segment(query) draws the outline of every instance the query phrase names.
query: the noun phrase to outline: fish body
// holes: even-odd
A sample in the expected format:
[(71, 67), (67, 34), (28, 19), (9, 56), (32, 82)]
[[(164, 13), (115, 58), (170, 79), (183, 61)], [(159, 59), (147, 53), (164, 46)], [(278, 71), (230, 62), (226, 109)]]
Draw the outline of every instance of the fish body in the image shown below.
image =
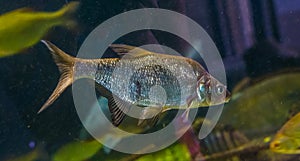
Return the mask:
[(51, 27), (61, 25), (66, 25), (71, 23), (70, 16), (74, 13), (77, 8), (79, 4), (78, 2), (71, 2), (61, 9), (55, 12), (37, 12), (33, 11), (29, 8), (23, 8), (19, 9), (0, 15), (0, 57), (12, 55), (17, 53), (37, 43), (46, 33)]
[(170, 109), (182, 108), (187, 109), (219, 104), (229, 101), (230, 95), (225, 86), (206, 72), (202, 66), (192, 59), (176, 56), (155, 53), (139, 48), (126, 45), (112, 45), (111, 47), (114, 51), (123, 56), (122, 58), (92, 59), (83, 59), (71, 57), (49, 42), (43, 41), (52, 53), (55, 61), (62, 73), (62, 75), (56, 89), (44, 105), (39, 112), (43, 110), (47, 107), (70, 85), (75, 81), (82, 78), (87, 78), (92, 79), (96, 82), (96, 86), (102, 95), (108, 99), (108, 104), (112, 117), (112, 121), (114, 125), (118, 126), (124, 118), (126, 112), (132, 109), (132, 107), (143, 107), (140, 114), (142, 119), (152, 118), (154, 122), (158, 119), (153, 115)]
[[(189, 64), (181, 60), (174, 56), (162, 56), (158, 54), (154, 54), (152, 55), (139, 57), (132, 59), (131, 58), (125, 59), (101, 59), (96, 62), (79, 62), (75, 64), (75, 71), (79, 71), (78, 76), (75, 72), (75, 80), (84, 76), (87, 78), (91, 78), (95, 75), (96, 76), (95, 81), (103, 86), (110, 91), (116, 96), (132, 104), (140, 106), (153, 106), (157, 105), (161, 102), (160, 98), (166, 98), (165, 107), (179, 108), (180, 105), (186, 105), (186, 100), (196, 88), (196, 81), (197, 75), (201, 75), (203, 73), (194, 73), (191, 67), (189, 70)], [(166, 92), (159, 92), (157, 88), (157, 94), (151, 96), (151, 88), (154, 86), (161, 86)], [(180, 82), (177, 78), (184, 82), (184, 87), (180, 88)], [(180, 65), (182, 67), (180, 71), (176, 71)], [(193, 107), (197, 107), (197, 105), (193, 103)], [(151, 101), (149, 97), (154, 97)], [(168, 66), (164, 66), (163, 64), (168, 64)], [(181, 97), (185, 98), (181, 101)]]
[(293, 117), (287, 122), (284, 124), (282, 128), (278, 131), (270, 145), (270, 149), (275, 152), (279, 153), (288, 154), (300, 154), (300, 113), (299, 113)]
[(300, 83), (300, 72), (284, 72), (286, 73), (277, 74), (271, 77), (264, 79), (257, 83), (247, 88), (242, 91), (237, 93), (233, 93), (230, 102), (225, 105), (220, 118), (219, 121), (226, 125), (230, 125), (244, 133), (249, 139), (262, 137), (268, 135), (273, 135), (275, 131), (279, 130), (289, 117), (291, 112), (293, 113), (299, 111)]

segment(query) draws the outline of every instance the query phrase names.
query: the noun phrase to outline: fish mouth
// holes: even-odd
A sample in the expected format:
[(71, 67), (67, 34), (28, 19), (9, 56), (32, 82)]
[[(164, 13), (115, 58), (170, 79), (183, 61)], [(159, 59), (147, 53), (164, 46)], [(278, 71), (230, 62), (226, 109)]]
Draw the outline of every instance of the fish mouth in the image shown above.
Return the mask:
[(225, 103), (229, 102), (231, 98), (231, 94), (232, 95), (228, 90), (226, 92)]

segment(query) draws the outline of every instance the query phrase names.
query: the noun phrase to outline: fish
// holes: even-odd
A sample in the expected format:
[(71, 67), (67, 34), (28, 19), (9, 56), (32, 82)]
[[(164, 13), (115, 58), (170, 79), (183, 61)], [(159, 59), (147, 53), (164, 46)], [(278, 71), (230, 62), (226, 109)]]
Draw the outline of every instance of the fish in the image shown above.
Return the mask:
[(101, 143), (100, 143), (96, 140), (92, 140), (90, 141), (73, 141), (66, 144), (61, 147), (53, 154), (52, 159), (54, 161), (64, 161), (68, 160), (77, 161), (83, 161), (88, 159), (92, 157), (103, 147)]
[[(46, 45), (51, 52), (55, 62), (61, 72), (61, 76), (56, 88), (48, 99), (38, 112), (39, 113), (51, 105), (60, 95), (63, 91), (75, 81), (82, 78), (87, 78), (95, 81), (95, 86), (102, 96), (108, 99), (108, 104), (111, 115), (112, 124), (117, 127), (122, 121), (127, 112), (133, 109), (142, 108), (140, 115), (138, 124), (143, 124), (144, 120), (152, 122), (154, 126), (158, 119), (160, 114), (171, 109), (185, 109), (184, 117), (188, 117), (188, 112), (191, 108), (206, 107), (212, 105), (222, 104), (229, 101), (230, 97), (230, 93), (225, 85), (220, 82), (206, 71), (199, 63), (189, 58), (164, 54), (156, 53), (141, 48), (120, 44), (113, 44), (109, 47), (121, 56), (120, 58), (81, 59), (70, 56), (48, 41), (44, 40), (42, 42)], [(152, 87), (157, 87), (156, 90), (162, 90), (158, 87), (163, 87), (165, 92), (151, 94)], [(128, 81), (123, 78), (130, 73), (133, 73)], [(162, 100), (163, 94), (166, 96), (166, 100)]]
[(282, 128), (278, 131), (270, 144), (270, 148), (273, 152), (285, 154), (300, 154), (300, 113), (298, 113), (294, 116), (282, 126)]
[(71, 17), (79, 6), (79, 2), (71, 2), (59, 10), (54, 12), (42, 12), (34, 11), (29, 8), (22, 8), (5, 13), (0, 16), (0, 58), (9, 56), (14, 55), (20, 52), (25, 49), (34, 45), (39, 42), (49, 29), (55, 26), (74, 26), (76, 23)]
[(243, 90), (232, 94), (230, 102), (224, 105), (224, 108), (220, 117), (219, 122), (220, 122), (226, 125), (230, 125), (236, 129), (244, 133), (249, 139), (263, 137), (261, 136), (272, 135), (281, 128), (281, 127), (288, 119), (291, 115), (291, 112), (295, 114), (295, 113), (300, 112), (298, 106), (299, 108), (300, 103), (299, 99), (300, 95), (299, 91), (300, 89), (300, 73), (295, 71), (289, 72), (285, 72), (274, 75), (267, 77), (252, 85), (247, 87)]

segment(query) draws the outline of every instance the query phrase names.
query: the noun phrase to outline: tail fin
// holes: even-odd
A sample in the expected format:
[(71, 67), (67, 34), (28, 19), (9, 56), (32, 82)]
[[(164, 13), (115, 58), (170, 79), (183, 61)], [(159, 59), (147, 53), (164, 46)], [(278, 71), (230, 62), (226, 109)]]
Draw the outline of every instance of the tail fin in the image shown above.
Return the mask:
[(46, 109), (49, 106), (54, 102), (67, 87), (73, 83), (73, 67), (75, 62), (75, 58), (66, 54), (66, 53), (61, 50), (55, 46), (55, 45), (48, 41), (42, 40), (41, 40), (48, 48), (51, 52), (52, 55), (55, 62), (58, 67), (61, 74), (59, 81), (57, 86), (49, 98), (46, 102), (41, 108), (38, 112), (39, 113)]
[(77, 24), (75, 20), (73, 20), (74, 13), (75, 13), (78, 8), (80, 3), (78, 2), (71, 2), (69, 3), (59, 10), (58, 11), (54, 13), (59, 19), (62, 24), (68, 26), (75, 27)]

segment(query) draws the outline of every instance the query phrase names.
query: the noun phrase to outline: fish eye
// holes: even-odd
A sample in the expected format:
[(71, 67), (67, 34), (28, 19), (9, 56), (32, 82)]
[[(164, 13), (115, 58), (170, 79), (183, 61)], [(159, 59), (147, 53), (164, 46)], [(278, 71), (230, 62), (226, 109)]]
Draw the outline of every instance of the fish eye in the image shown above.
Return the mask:
[(215, 89), (217, 94), (220, 95), (224, 93), (225, 89), (225, 87), (221, 85), (217, 85)]
[(277, 141), (273, 143), (272, 146), (272, 147), (276, 149), (280, 148), (280, 142)]

